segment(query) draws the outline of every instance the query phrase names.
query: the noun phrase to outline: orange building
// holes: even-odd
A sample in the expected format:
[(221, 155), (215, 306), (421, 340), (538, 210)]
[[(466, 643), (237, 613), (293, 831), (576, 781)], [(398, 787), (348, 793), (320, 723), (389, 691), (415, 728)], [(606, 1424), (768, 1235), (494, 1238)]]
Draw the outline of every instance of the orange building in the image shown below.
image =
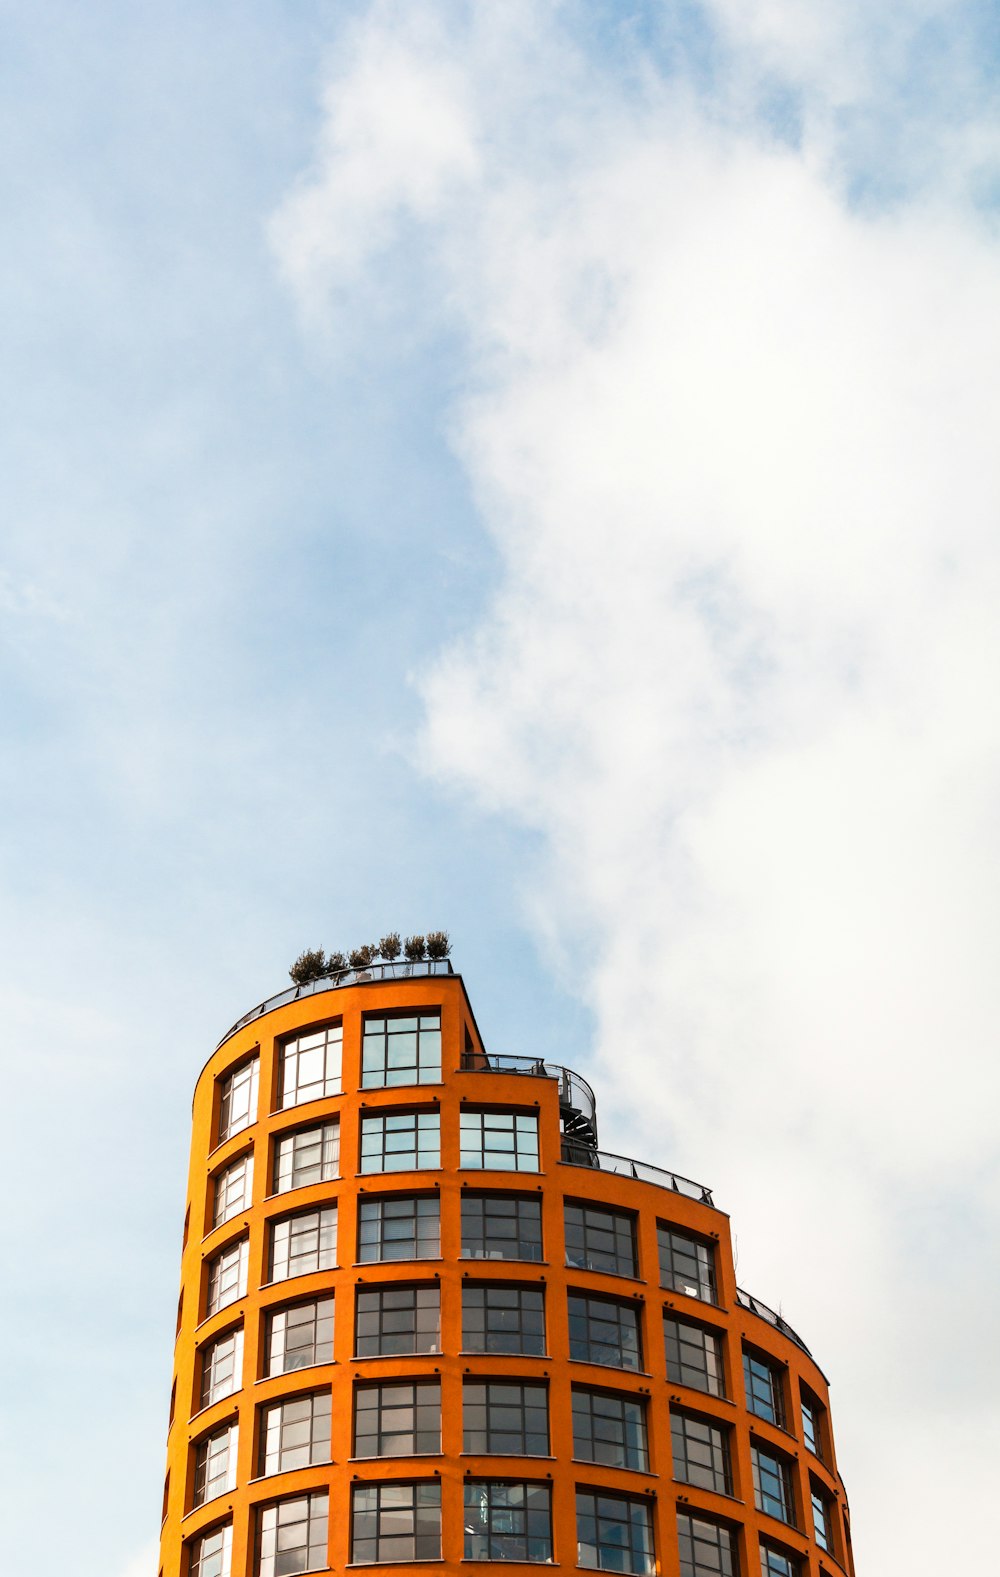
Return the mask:
[(680, 1577), (833, 1577), (852, 1568), (846, 1495), (837, 1471), (826, 1380), (802, 1342), (775, 1312), (736, 1286), (728, 1219), (705, 1188), (659, 1168), (599, 1150), (595, 1096), (580, 1075), (533, 1058), (486, 1052), (461, 978), (447, 962), (379, 965), (283, 992), (260, 1005), (225, 1036), (196, 1082), (159, 1577), (258, 1577), (432, 1563), (442, 1568), (545, 1565)]

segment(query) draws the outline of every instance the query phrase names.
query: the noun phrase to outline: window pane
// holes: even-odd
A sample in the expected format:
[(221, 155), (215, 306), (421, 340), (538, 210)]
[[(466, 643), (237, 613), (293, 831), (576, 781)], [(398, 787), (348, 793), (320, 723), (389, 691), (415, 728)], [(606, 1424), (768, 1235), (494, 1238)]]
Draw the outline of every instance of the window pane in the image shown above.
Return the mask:
[(341, 1093), (342, 1025), (336, 1023), (285, 1042), (279, 1053), (279, 1108), (283, 1109), (314, 1100)]
[(725, 1396), (721, 1338), (708, 1330), (670, 1315), (664, 1315), (664, 1324), (667, 1376), (670, 1381), (717, 1396)]
[(671, 1412), (671, 1421), (674, 1477), (681, 1481), (722, 1494), (731, 1494), (731, 1482), (728, 1433), (724, 1428), (684, 1414)]
[(254, 1058), (220, 1080), (220, 1100), (219, 1139), (220, 1143), (254, 1123), (257, 1117), (258, 1059)]
[(565, 1209), (566, 1263), (575, 1267), (633, 1277), (637, 1275), (637, 1257), (634, 1218), (628, 1213), (566, 1202)]
[(578, 1565), (627, 1573), (651, 1573), (654, 1569), (651, 1510), (647, 1501), (578, 1489), (576, 1497), (578, 1549)]
[(217, 1176), (215, 1183), (213, 1217), (213, 1226), (218, 1226), (250, 1206), (252, 1197), (253, 1153), (249, 1152), (235, 1160)]
[(339, 1176), (339, 1120), (315, 1127), (301, 1130), (276, 1139), (273, 1190), (278, 1193), (335, 1179)]
[(421, 1258), (438, 1258), (440, 1254), (440, 1210), (438, 1196), (391, 1195), (380, 1199), (365, 1198), (359, 1201), (357, 1258), (360, 1263)]
[(505, 1112), (478, 1112), (465, 1109), (460, 1114), (461, 1167), (514, 1171), (538, 1171), (538, 1154), (537, 1116)]
[(330, 1460), (331, 1428), (331, 1394), (328, 1390), (286, 1399), (261, 1409), (259, 1474), (264, 1475), (303, 1467)]
[(225, 1426), (209, 1436), (196, 1446), (193, 1506), (197, 1507), (235, 1487), (238, 1438), (238, 1425), (234, 1423)]
[(541, 1202), (525, 1195), (471, 1194), (463, 1192), (461, 1209), (462, 1231), (462, 1256), (469, 1258), (541, 1261), (542, 1255)]
[(438, 1287), (394, 1287), (359, 1289), (356, 1296), (355, 1353), (358, 1357), (440, 1351), (440, 1304)]
[(269, 1261), (269, 1278), (272, 1282), (335, 1267), (337, 1254), (337, 1206), (331, 1205), (271, 1222), (271, 1243)]
[(396, 1015), (366, 1017), (364, 1021), (362, 1055), (362, 1087), (367, 1088), (441, 1082), (441, 1034), (439, 1013), (428, 1013), (420, 1016)]
[(325, 1490), (301, 1496), (292, 1497), (261, 1508), (259, 1515), (259, 1577), (287, 1577), (292, 1574), (326, 1568), (328, 1561), (328, 1495)]
[(239, 1390), (242, 1384), (243, 1331), (242, 1326), (218, 1337), (203, 1350), (200, 1406), (205, 1407)]
[(520, 1287), (505, 1283), (483, 1285), (465, 1284), (462, 1289), (463, 1311), (463, 1350), (470, 1352), (519, 1353), (543, 1356), (545, 1350), (544, 1289), (537, 1287)]
[(377, 1563), (393, 1561), (439, 1559), (441, 1554), (441, 1515), (440, 1482), (374, 1483), (354, 1486), (352, 1498), (351, 1560), (355, 1563)]
[(619, 1301), (572, 1293), (568, 1297), (570, 1349), (571, 1358), (625, 1369), (642, 1370), (642, 1360), (637, 1309), (633, 1305)]
[(728, 1528), (709, 1520), (678, 1511), (677, 1520), (681, 1577), (737, 1577), (739, 1572), (735, 1533)]
[(355, 1396), (355, 1422), (353, 1454), (358, 1457), (379, 1457), (441, 1452), (441, 1390), (439, 1380), (413, 1382), (390, 1382), (357, 1386)]
[(552, 1559), (550, 1495), (548, 1486), (539, 1484), (466, 1480), (464, 1486), (465, 1560), (486, 1560), (548, 1561)]
[(745, 1384), (748, 1410), (756, 1415), (779, 1426), (784, 1425), (783, 1390), (781, 1372), (778, 1366), (756, 1354), (745, 1351), (743, 1356)]
[(393, 1112), (361, 1117), (361, 1173), (388, 1172), (439, 1167), (439, 1114), (435, 1112)]
[(756, 1509), (794, 1525), (794, 1504), (791, 1474), (788, 1464), (781, 1458), (755, 1445), (751, 1448)]
[(572, 1387), (574, 1457), (612, 1466), (648, 1471), (648, 1456), (644, 1402), (629, 1395)]
[(549, 1445), (547, 1387), (543, 1385), (508, 1382), (468, 1381), (464, 1382), (464, 1450), (468, 1453), (510, 1455), (548, 1455)]
[(214, 1313), (245, 1295), (247, 1288), (248, 1238), (243, 1236), (223, 1249), (209, 1261), (206, 1317)]
[(266, 1375), (275, 1375), (333, 1361), (334, 1300), (333, 1295), (276, 1309), (269, 1314), (266, 1347)]
[(231, 1563), (232, 1525), (227, 1524), (209, 1531), (193, 1541), (188, 1570), (190, 1577), (230, 1577)]
[(661, 1286), (713, 1304), (717, 1303), (713, 1251), (711, 1247), (663, 1225), (657, 1225)]

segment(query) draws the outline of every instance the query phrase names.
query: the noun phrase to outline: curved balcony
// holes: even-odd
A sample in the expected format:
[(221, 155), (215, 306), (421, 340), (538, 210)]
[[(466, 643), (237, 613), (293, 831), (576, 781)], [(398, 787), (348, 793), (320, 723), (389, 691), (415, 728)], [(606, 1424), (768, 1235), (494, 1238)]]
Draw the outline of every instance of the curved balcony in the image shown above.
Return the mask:
[(476, 1051), (467, 1051), (462, 1055), (461, 1072), (509, 1073), (554, 1079), (558, 1082), (560, 1108), (564, 1135), (586, 1147), (597, 1144), (596, 1098), (590, 1085), (572, 1069), (540, 1059), (514, 1054), (488, 1054)]
[(360, 969), (348, 968), (300, 985), (293, 986), (269, 997), (238, 1019), (219, 1040), (216, 1050), (242, 1028), (273, 1010), (286, 1004), (323, 992), (341, 987), (378, 981), (402, 980), (435, 975), (450, 975), (455, 973), (450, 959), (411, 962), (403, 961), (375, 963)]
[(740, 1305), (774, 1327), (800, 1347), (811, 1358), (811, 1352), (801, 1338), (782, 1316), (744, 1289), (737, 1288), (737, 1300)]
[(710, 1189), (678, 1174), (628, 1158), (565, 1139), (562, 1146), (561, 1160), (566, 1164), (596, 1169), (654, 1184), (713, 1207), (714, 1200)]

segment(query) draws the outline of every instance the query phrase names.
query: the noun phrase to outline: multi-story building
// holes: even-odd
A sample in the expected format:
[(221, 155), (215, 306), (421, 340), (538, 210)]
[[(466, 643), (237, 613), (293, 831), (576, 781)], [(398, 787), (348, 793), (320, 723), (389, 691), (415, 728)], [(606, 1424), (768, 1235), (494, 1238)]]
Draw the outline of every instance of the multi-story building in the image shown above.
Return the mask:
[(728, 1220), (706, 1189), (668, 1171), (599, 1150), (595, 1096), (580, 1075), (529, 1055), (496, 1055), (484, 1049), (461, 977), (443, 962), (381, 965), (280, 993), (247, 1015), (224, 1038), (197, 1080), (164, 1498), (160, 1577), (278, 1577), (357, 1566), (466, 1565), (536, 1565), (682, 1577), (817, 1577), (853, 1571), (846, 1497), (836, 1464), (826, 1380), (799, 1337), (767, 1306), (736, 1286)]

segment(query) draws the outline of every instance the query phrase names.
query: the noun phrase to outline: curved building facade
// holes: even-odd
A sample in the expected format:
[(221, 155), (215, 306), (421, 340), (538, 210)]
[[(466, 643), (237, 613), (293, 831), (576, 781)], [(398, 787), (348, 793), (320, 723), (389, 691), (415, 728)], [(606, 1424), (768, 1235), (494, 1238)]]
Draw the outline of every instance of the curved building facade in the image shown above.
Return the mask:
[(579, 1075), (528, 1056), (496, 1056), (484, 1049), (461, 977), (446, 963), (386, 965), (281, 993), (227, 1033), (197, 1080), (164, 1498), (160, 1577), (276, 1577), (363, 1567), (537, 1565), (678, 1577), (827, 1577), (853, 1570), (846, 1496), (837, 1469), (826, 1380), (800, 1339), (776, 1314), (736, 1285), (728, 1221), (708, 1190), (664, 1170), (600, 1151), (594, 1095)]

